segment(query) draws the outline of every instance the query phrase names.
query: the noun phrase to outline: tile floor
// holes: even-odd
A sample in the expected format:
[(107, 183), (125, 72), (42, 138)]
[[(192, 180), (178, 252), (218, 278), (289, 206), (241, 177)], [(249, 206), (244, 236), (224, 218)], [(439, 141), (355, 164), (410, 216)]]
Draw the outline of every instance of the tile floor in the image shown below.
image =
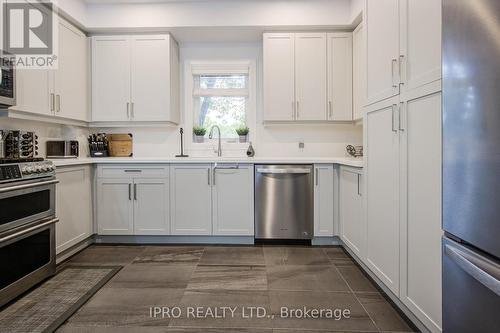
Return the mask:
[[(58, 332), (117, 332), (174, 333), (189, 332), (206, 333), (232, 332), (257, 333), (340, 332), (411, 332), (412, 330), (340, 247), (319, 247), (242, 246), (91, 246), (72, 258), (68, 263), (86, 265), (124, 265), (123, 269), (60, 328)], [(285, 318), (279, 315), (283, 306), (289, 309), (349, 309), (350, 317), (338, 320), (331, 318)], [(208, 316), (193, 317), (193, 313), (188, 315), (188, 308), (202, 307), (204, 315), (210, 309), (219, 309), (220, 316), (223, 307), (234, 307), (232, 315), (228, 309), (225, 319)], [(150, 315), (150, 307), (178, 307), (181, 313), (178, 318), (168, 318), (167, 314), (155, 317)], [(250, 315), (251, 306), (264, 308), (265, 314), (262, 318)]]

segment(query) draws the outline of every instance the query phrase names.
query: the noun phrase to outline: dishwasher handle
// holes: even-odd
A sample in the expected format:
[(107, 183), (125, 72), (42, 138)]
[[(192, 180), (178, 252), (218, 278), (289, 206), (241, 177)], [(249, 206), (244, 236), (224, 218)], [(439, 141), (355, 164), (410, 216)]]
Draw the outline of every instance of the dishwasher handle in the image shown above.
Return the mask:
[(310, 168), (257, 168), (257, 173), (266, 174), (309, 174), (312, 172)]

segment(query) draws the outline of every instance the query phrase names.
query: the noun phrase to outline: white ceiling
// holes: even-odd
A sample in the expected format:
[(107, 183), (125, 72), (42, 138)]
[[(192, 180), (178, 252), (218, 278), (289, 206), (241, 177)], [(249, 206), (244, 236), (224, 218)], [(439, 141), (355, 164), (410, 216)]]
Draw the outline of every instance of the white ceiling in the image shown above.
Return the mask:
[[(111, 4), (136, 3), (140, 4), (145, 3), (159, 3), (180, 2), (186, 2), (215, 1), (213, 0), (83, 0), (88, 4)], [(236, 0), (231, 0), (234, 1)]]

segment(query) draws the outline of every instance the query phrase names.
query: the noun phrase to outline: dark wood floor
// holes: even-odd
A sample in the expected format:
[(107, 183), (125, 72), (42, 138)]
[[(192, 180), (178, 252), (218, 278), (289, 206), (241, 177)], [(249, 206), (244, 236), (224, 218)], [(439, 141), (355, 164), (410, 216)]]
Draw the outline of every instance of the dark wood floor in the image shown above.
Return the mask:
[[(123, 269), (60, 328), (59, 332), (209, 332), (285, 333), (298, 332), (408, 332), (412, 330), (340, 247), (274, 247), (156, 246), (91, 246), (71, 259), (67, 264), (88, 265), (124, 265)], [(337, 309), (350, 311), (349, 318), (328, 318), (327, 312), (323, 312), (323, 318), (284, 318), (281, 314), (281, 307), (289, 309)], [(177, 307), (181, 314), (179, 318), (170, 318), (166, 315), (151, 316), (150, 308), (155, 306), (168, 308)], [(265, 317), (261, 318), (249, 315), (252, 306), (265, 308)], [(202, 307), (202, 318), (193, 318), (193, 313), (188, 314), (189, 308)], [(216, 308), (220, 310), (217, 315), (222, 316), (222, 307), (232, 307), (234, 314), (227, 310), (225, 318), (214, 318)]]

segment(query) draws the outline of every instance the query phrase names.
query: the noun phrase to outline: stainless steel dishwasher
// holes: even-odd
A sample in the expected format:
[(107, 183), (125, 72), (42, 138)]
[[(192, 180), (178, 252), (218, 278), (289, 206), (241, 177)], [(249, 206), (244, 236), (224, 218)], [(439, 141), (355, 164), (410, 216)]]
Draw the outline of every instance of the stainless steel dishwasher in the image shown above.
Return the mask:
[(255, 165), (255, 239), (276, 239), (305, 240), (312, 239), (313, 231), (314, 208), (313, 203), (313, 165)]

